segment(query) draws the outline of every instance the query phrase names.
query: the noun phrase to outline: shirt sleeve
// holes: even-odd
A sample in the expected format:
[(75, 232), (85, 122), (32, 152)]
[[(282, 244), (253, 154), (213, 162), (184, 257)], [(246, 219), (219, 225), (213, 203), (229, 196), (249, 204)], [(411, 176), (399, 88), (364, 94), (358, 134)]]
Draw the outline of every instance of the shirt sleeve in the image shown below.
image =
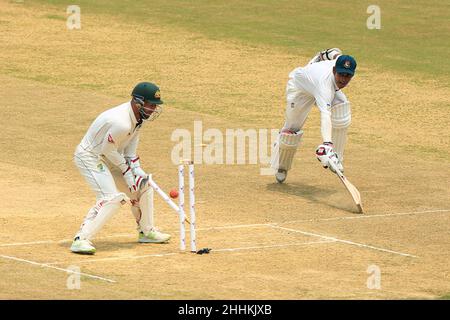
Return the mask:
[(316, 103), (320, 111), (321, 115), (321, 133), (323, 141), (324, 142), (331, 142), (332, 134), (331, 110), (331, 103), (330, 99), (325, 98), (321, 96), (316, 96), (315, 99), (316, 99)]
[(139, 132), (137, 132), (128, 145), (124, 150), (124, 157), (127, 158), (135, 158), (137, 155), (137, 148), (139, 140)]
[(101, 154), (105, 156), (110, 162), (119, 167), (122, 173), (128, 169), (128, 165), (123, 155), (119, 153), (117, 149), (118, 143), (120, 141), (128, 134), (127, 128), (120, 126), (112, 126), (108, 131), (105, 136), (102, 143)]
[(321, 133), (323, 141), (324, 142), (332, 142), (332, 130), (331, 115), (323, 112), (321, 112)]
[(308, 65), (321, 61), (320, 56), (320, 52), (319, 52), (306, 64)]

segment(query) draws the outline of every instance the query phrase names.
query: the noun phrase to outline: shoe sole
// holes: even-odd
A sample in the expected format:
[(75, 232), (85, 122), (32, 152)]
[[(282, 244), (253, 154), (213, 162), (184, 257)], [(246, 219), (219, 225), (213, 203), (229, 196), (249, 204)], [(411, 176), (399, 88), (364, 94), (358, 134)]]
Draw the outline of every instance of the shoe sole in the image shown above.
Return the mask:
[(169, 238), (166, 240), (161, 241), (155, 240), (143, 240), (139, 239), (138, 242), (141, 243), (166, 243), (171, 239)]
[(72, 251), (72, 253), (83, 255), (94, 255), (95, 253), (95, 251), (91, 252), (77, 251)]
[(73, 253), (87, 255), (91, 255), (95, 254), (96, 250), (86, 251), (80, 251), (71, 249), (72, 254)]
[(280, 184), (285, 183), (283, 182), (287, 179), (284, 179), (280, 180), (276, 178), (276, 181)]
[(284, 171), (284, 178), (282, 179), (278, 177), (279, 172), (276, 173), (275, 176), (276, 181), (281, 184), (282, 183), (286, 180), (287, 176), (287, 171)]

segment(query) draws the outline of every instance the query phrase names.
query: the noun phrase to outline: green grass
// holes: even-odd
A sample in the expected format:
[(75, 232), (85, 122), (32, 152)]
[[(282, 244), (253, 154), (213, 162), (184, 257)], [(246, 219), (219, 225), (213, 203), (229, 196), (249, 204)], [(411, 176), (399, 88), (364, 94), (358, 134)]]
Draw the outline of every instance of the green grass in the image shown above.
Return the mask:
[[(198, 32), (215, 39), (231, 39), (257, 45), (263, 45), (286, 48), (290, 52), (307, 56), (311, 56), (320, 49), (337, 46), (356, 57), (361, 67), (367, 64), (377, 66), (382, 70), (393, 70), (430, 79), (437, 77), (449, 78), (450, 70), (450, 43), (449, 39), (450, 27), (448, 20), (450, 13), (450, 6), (442, 1), (432, 0), (428, 1), (382, 0), (376, 2), (381, 9), (381, 30), (368, 30), (365, 23), (369, 15), (366, 11), (371, 2), (357, 1), (340, 2), (332, 0), (317, 1), (295, 0), (228, 0), (161, 0), (143, 1), (121, 0), (80, 0), (76, 3), (81, 7), (81, 13), (108, 14), (138, 21), (161, 23), (175, 26), (194, 32)], [(26, 3), (44, 3), (60, 6), (62, 13), (72, 1), (62, 0), (31, 0)]]
[(49, 15), (45, 15), (44, 17), (50, 19), (57, 20), (66, 21), (68, 17), (60, 15), (56, 15), (48, 14)]

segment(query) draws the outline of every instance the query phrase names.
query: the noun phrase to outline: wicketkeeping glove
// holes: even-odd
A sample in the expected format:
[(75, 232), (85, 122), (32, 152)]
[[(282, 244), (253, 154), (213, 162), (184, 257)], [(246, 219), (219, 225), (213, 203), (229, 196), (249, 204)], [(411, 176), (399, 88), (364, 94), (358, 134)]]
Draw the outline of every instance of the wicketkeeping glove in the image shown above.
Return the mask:
[(132, 194), (136, 193), (139, 189), (139, 185), (142, 179), (142, 177), (139, 177), (139, 182), (138, 180), (133, 174), (130, 167), (129, 166), (125, 172), (123, 172), (123, 176), (127, 185), (129, 189)]
[(146, 178), (148, 177), (148, 175), (142, 168), (140, 164), (139, 157), (137, 156), (138, 157), (131, 158), (127, 158), (127, 161), (134, 175), (139, 177)]

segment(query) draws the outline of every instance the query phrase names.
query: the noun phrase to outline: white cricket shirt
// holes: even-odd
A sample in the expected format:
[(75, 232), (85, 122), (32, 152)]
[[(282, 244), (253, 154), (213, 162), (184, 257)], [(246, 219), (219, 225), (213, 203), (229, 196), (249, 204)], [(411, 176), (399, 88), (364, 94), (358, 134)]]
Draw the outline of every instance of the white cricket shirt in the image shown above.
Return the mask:
[(309, 95), (314, 98), (317, 105), (321, 113), (321, 130), (324, 141), (331, 141), (331, 107), (336, 93), (339, 89), (336, 84), (333, 72), (333, 67), (335, 66), (336, 60), (326, 60), (304, 66), (295, 69), (289, 74), (289, 78), (287, 92), (288, 95), (294, 95), (300, 91), (304, 94)]
[(126, 171), (128, 167), (125, 157), (136, 157), (136, 151), (139, 138), (139, 132), (141, 125), (139, 125), (131, 107), (131, 103), (127, 102), (103, 112), (96, 118), (89, 128), (78, 147), (77, 150), (81, 149), (85, 152), (91, 153), (98, 157), (104, 156), (112, 163), (120, 168), (122, 172)]

